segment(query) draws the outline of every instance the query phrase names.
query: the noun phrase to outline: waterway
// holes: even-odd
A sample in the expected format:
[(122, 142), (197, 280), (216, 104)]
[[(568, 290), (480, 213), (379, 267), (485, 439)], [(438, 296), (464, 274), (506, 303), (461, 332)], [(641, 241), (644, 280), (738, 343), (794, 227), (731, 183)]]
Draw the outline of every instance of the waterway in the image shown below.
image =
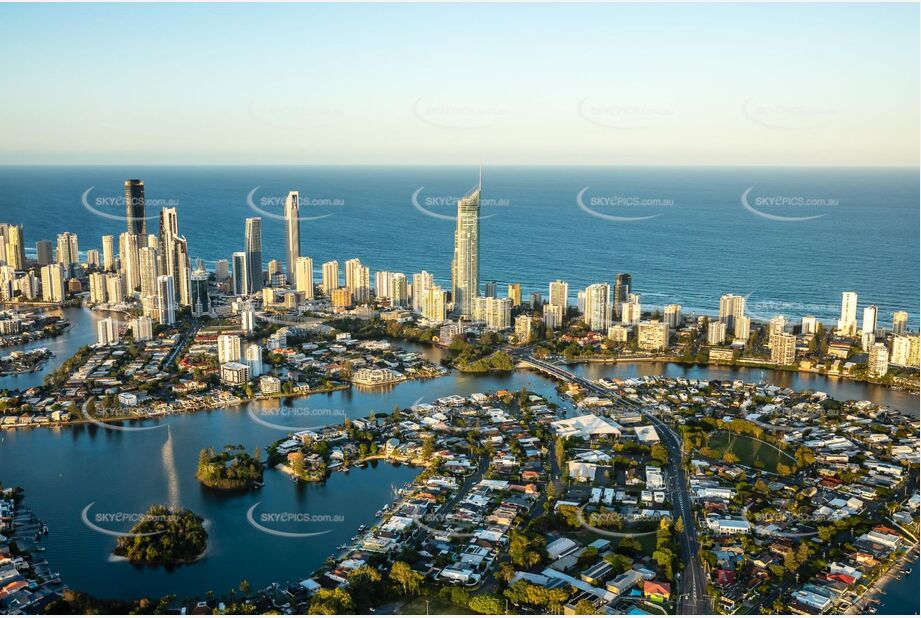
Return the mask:
[[(105, 598), (159, 597), (168, 593), (187, 598), (212, 590), (219, 594), (246, 579), (254, 588), (305, 577), (354, 534), (359, 525), (373, 523), (375, 511), (393, 499), (393, 492), (418, 474), (414, 468), (383, 463), (332, 475), (325, 484), (295, 484), (278, 471), (267, 470), (264, 488), (251, 493), (227, 494), (204, 488), (193, 478), (200, 448), (242, 443), (247, 449), (262, 448), (294, 430), (392, 410), (450, 395), (527, 387), (570, 409), (571, 405), (557, 397), (552, 382), (531, 371), (518, 371), (502, 375), (471, 375), (454, 372), (442, 378), (401, 383), (387, 388), (339, 391), (302, 398), (264, 402), (132, 424), (136, 427), (155, 427), (148, 431), (123, 432), (91, 425), (14, 430), (0, 433), (0, 482), (25, 488), (28, 505), (50, 525), (50, 535), (42, 540), (48, 559), (69, 586)], [(155, 503), (176, 503), (201, 515), (209, 522), (209, 554), (201, 561), (175, 570), (140, 568), (110, 558), (116, 538), (94, 530), (83, 521), (83, 512), (92, 524), (122, 533), (131, 527), (130, 519)], [(728, 377), (824, 391), (838, 398), (870, 399), (917, 414), (917, 399), (906, 393), (843, 380), (832, 380), (808, 374), (643, 363), (614, 365), (576, 365), (571, 369), (588, 377), (658, 375), (693, 378)], [(42, 371), (51, 371), (80, 346), (92, 341), (96, 316), (85, 310), (67, 309), (74, 328), (54, 342), (57, 354)], [(916, 574), (892, 585), (886, 596), (893, 613), (918, 613)], [(312, 537), (280, 537), (252, 526), (246, 513), (258, 524), (280, 532), (323, 533)], [(399, 343), (402, 348), (421, 352), (435, 362), (444, 352), (428, 346)], [(294, 513), (312, 515), (313, 521), (280, 521)]]

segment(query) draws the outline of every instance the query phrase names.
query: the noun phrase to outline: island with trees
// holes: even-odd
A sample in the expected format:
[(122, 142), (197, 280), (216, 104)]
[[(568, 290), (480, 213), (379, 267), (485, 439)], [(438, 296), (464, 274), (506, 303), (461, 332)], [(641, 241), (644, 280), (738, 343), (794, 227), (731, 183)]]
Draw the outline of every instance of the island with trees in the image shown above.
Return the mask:
[(262, 482), (264, 468), (258, 448), (251, 454), (246, 453), (242, 445), (226, 445), (220, 452), (212, 448), (201, 449), (195, 478), (204, 485), (211, 488), (225, 490), (245, 490), (260, 486)]
[(196, 561), (206, 552), (208, 535), (205, 529), (203, 518), (186, 509), (176, 509), (163, 505), (152, 505), (127, 534), (118, 538), (114, 554), (125, 558), (133, 564), (139, 565), (172, 567)]

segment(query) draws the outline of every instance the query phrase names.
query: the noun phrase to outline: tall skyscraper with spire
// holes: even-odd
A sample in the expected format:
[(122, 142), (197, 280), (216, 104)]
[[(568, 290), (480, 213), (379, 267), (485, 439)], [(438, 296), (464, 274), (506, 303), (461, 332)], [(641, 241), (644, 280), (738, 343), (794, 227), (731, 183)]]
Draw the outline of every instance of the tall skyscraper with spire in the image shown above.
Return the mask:
[(243, 294), (253, 294), (263, 287), (262, 248), (261, 217), (252, 217), (245, 220), (245, 246), (244, 251), (246, 258), (246, 288)]
[(131, 234), (146, 234), (145, 203), (144, 181), (139, 179), (129, 179), (124, 182), (125, 193), (127, 232)]
[(289, 283), (297, 283), (297, 263), (300, 256), (299, 215), (299, 193), (296, 191), (290, 191), (286, 199), (285, 206), (285, 218), (287, 230), (287, 263), (288, 279)]
[(475, 310), (475, 300), (479, 295), (479, 223), (480, 199), (482, 184), (482, 173), (478, 185), (458, 201), (458, 210), (456, 227), (454, 259), (452, 263), (452, 280), (454, 287), (452, 293), (455, 314), (461, 317), (473, 318)]

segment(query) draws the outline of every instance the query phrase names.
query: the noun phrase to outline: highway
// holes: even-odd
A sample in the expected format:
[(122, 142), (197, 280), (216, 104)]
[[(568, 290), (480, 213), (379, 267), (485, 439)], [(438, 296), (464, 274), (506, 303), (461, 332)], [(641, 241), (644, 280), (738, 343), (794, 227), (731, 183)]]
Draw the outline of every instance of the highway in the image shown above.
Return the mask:
[(685, 568), (680, 577), (676, 598), (677, 614), (713, 614), (711, 602), (707, 592), (707, 577), (699, 558), (695, 518), (683, 463), (682, 440), (666, 423), (656, 416), (646, 413), (634, 403), (622, 397), (615, 392), (554, 364), (528, 356), (522, 356), (521, 360), (526, 364), (555, 378), (577, 384), (598, 395), (613, 398), (619, 409), (640, 414), (652, 423), (669, 453), (668, 472), (668, 488), (672, 497), (673, 512), (682, 519), (684, 529), (679, 538), (679, 549)]

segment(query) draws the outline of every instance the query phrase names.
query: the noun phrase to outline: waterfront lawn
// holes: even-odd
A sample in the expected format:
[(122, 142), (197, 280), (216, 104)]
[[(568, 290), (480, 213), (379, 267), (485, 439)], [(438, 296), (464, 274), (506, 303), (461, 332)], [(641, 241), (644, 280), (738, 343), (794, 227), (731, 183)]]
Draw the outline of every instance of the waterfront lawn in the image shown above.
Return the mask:
[(477, 613), (469, 608), (453, 604), (445, 600), (433, 597), (426, 597), (418, 597), (401, 608), (399, 612), (402, 615), (426, 615), (426, 598), (429, 602), (428, 607), (428, 612), (433, 615), (472, 615)]
[(795, 460), (780, 453), (771, 446), (748, 437), (729, 433), (725, 431), (720, 431), (713, 434), (708, 441), (707, 446), (722, 455), (728, 450), (738, 457), (738, 462), (742, 465), (770, 472), (776, 473), (778, 463), (784, 463), (788, 465), (793, 465)]

